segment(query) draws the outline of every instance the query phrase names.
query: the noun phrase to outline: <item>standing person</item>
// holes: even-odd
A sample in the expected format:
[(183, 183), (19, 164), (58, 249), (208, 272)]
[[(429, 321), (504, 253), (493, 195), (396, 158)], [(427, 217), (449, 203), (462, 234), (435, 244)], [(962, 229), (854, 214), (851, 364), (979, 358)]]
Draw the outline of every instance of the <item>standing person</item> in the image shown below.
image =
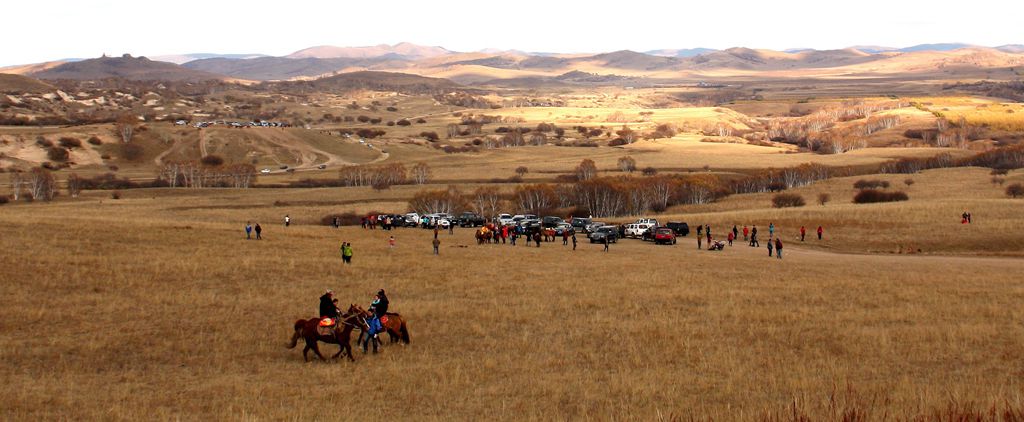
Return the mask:
[(541, 245), (541, 241), (542, 241), (541, 237), (542, 237), (541, 233), (539, 231), (535, 233), (534, 233), (533, 237), (537, 247), (539, 248)]
[(805, 240), (806, 230), (805, 226), (801, 226), (800, 231), (800, 237), (802, 243)]
[[(735, 224), (733, 228), (732, 229), (732, 233), (733, 235), (732, 238), (737, 240), (739, 232), (737, 227)], [(731, 243), (730, 244), (731, 246)]]
[(731, 247), (732, 245), (733, 247), (733, 242), (735, 238), (735, 236), (733, 232), (729, 232), (727, 236), (728, 245)]
[(573, 249), (575, 252), (577, 245), (577, 240), (575, 232), (573, 232), (572, 235), (572, 243)]
[(778, 259), (782, 259), (782, 253), (783, 245), (780, 237), (775, 239), (775, 244), (776, 256)]
[(337, 217), (333, 217), (333, 224), (334, 228), (339, 228), (339, 218)]
[(393, 249), (395, 246), (396, 241), (394, 236), (390, 236), (388, 241), (389, 249)]
[(712, 235), (710, 225), (706, 225), (705, 228), (705, 233), (709, 247), (711, 246), (712, 239)]
[(511, 246), (515, 246), (518, 235), (515, 230), (512, 230), (510, 236), (510, 242)]
[[(703, 236), (699, 235), (697, 237), (697, 242), (698, 250), (701, 250), (702, 248), (702, 242)], [(701, 226), (698, 226), (698, 228), (699, 230)]]
[(256, 234), (256, 238), (257, 240), (261, 240), (262, 239), (261, 235), (262, 231), (262, 228), (260, 224), (258, 223), (256, 223), (254, 230)]
[(773, 243), (771, 239), (767, 242), (768, 256), (771, 257), (773, 256)]
[(367, 229), (368, 222), (368, 218), (365, 216), (361, 218), (361, 225), (362, 229)]
[(822, 240), (823, 231), (823, 227), (819, 225), (817, 229), (817, 234), (818, 240)]
[(702, 224), (698, 224), (697, 227), (696, 234), (698, 238), (701, 238), (703, 235), (703, 226)]
[(967, 212), (967, 220), (968, 224), (971, 224), (972, 222), (972, 214), (969, 212)]
[(436, 239), (438, 238), (439, 230), (437, 226), (435, 226), (433, 231), (434, 239)]
[(290, 222), (291, 222), (290, 216), (286, 214), (286, 215), (284, 218), (284, 224), (286, 227), (290, 226)]
[(568, 245), (569, 235), (569, 230), (564, 230), (563, 233), (563, 246), (567, 246)]
[(455, 224), (450, 222), (448, 227), (448, 231), (449, 235), (453, 235), (454, 234), (454, 230)]
[(748, 227), (745, 225), (743, 229), (744, 242), (745, 241), (749, 241), (749, 235), (750, 231)]
[(347, 243), (343, 243), (342, 249), (342, 253), (343, 261), (346, 265), (350, 265), (352, 260), (353, 252), (352, 248), (351, 243), (345, 242)]
[(750, 247), (754, 247), (755, 246), (757, 242), (756, 238), (758, 230), (757, 229), (756, 225), (754, 225), (751, 231)]
[(604, 252), (608, 252), (609, 250), (609, 241), (608, 237), (610, 236), (605, 235), (607, 236), (604, 236), (602, 241), (603, 243), (603, 250)]
[(440, 240), (436, 238), (434, 238), (432, 242), (433, 246), (433, 254), (435, 255), (439, 255), (439, 252)]
[(251, 233), (253, 229), (251, 222), (247, 222), (245, 226), (246, 239), (249, 240), (251, 239)]
[(770, 223), (769, 228), (769, 240), (772, 240), (774, 236), (774, 234), (775, 228), (774, 223)]

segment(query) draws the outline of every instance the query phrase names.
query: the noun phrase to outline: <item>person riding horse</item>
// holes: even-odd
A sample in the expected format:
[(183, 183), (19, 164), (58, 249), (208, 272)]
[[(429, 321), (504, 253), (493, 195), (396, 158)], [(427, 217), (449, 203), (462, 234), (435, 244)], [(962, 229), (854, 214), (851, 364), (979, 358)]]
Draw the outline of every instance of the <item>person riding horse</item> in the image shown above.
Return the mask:
[(334, 299), (332, 290), (328, 290), (320, 297), (319, 312), (321, 319), (326, 318), (336, 319), (340, 314)]
[(385, 316), (389, 306), (389, 301), (383, 288), (377, 292), (375, 299), (371, 305), (371, 309), (375, 311), (377, 318)]

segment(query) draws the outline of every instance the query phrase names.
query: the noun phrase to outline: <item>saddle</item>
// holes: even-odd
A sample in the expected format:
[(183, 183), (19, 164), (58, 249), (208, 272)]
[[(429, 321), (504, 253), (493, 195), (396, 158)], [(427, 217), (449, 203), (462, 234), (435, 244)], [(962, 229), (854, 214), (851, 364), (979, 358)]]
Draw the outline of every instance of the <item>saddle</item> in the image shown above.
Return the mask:
[(317, 333), (321, 336), (330, 336), (334, 334), (334, 328), (337, 324), (337, 320), (333, 318), (325, 317), (320, 320), (317, 327)]

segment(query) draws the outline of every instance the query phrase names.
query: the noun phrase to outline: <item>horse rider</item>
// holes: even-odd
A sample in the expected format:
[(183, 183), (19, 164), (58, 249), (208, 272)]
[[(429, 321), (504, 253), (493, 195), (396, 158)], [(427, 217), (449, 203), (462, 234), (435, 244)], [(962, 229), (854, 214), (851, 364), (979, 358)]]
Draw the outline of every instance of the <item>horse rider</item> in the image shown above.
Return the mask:
[(333, 291), (328, 289), (320, 298), (319, 310), (321, 319), (328, 318), (337, 319), (339, 315), (338, 309), (334, 299)]
[(389, 301), (384, 290), (385, 289), (380, 289), (375, 296), (375, 298), (370, 307), (373, 311), (375, 315), (378, 319), (386, 315), (389, 305)]

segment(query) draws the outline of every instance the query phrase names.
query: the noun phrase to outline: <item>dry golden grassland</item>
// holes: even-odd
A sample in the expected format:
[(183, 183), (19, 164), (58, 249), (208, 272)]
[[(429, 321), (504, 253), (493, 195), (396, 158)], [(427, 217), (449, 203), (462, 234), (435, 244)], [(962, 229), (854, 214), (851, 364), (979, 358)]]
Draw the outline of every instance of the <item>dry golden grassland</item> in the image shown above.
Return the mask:
[[(692, 235), (669, 247), (623, 239), (607, 253), (583, 241), (575, 252), (557, 242), (535, 247), (475, 244), (468, 228), (441, 235), (441, 256), (430, 255), (430, 231), (409, 228), (388, 232), (312, 225), (325, 213), (378, 208), (400, 211), (417, 187), (403, 186), (379, 193), (369, 189), (131, 190), (115, 201), (106, 192), (87, 192), (82, 199), (0, 207), (0, 291), (6, 305), (0, 309), (0, 399), (4, 419), (337, 419), (340, 415), (417, 420), (632, 419), (712, 418), (721, 420), (784, 419), (839, 419), (845, 411), (863, 412), (868, 419), (932, 417), (975, 409), (1024, 409), (1024, 280), (1024, 262), (1017, 258), (838, 254), (829, 250), (889, 252), (870, 239), (882, 234), (926, 245), (924, 253), (996, 253), (982, 238), (1019, 253), (1020, 202), (1001, 198), (979, 169), (950, 169), (914, 175), (907, 204), (848, 205), (853, 180), (838, 179), (799, 189), (812, 204), (815, 192), (832, 192), (832, 204), (785, 210), (767, 209), (768, 195), (740, 195), (711, 206), (669, 211), (691, 223), (710, 222), (720, 235), (729, 223), (777, 223), (787, 245), (782, 261), (740, 244), (717, 253), (697, 250)], [(366, 303), (381, 286), (389, 291), (394, 309), (410, 321), (411, 346), (386, 346), (379, 355), (357, 355), (357, 362), (302, 363), (301, 351), (284, 348), (295, 319), (315, 316), (317, 295), (332, 287), (344, 303)], [(795, 224), (811, 225), (826, 221), (825, 241), (793, 242)], [(265, 241), (245, 241), (242, 226), (247, 220), (264, 224)], [(337, 252), (341, 240), (354, 244), (354, 265), (344, 268)], [(956, 219), (967, 205), (979, 222), (964, 228)], [(287, 212), (297, 224), (285, 229), (280, 221)], [(388, 249), (387, 236), (396, 235), (398, 248)]]

